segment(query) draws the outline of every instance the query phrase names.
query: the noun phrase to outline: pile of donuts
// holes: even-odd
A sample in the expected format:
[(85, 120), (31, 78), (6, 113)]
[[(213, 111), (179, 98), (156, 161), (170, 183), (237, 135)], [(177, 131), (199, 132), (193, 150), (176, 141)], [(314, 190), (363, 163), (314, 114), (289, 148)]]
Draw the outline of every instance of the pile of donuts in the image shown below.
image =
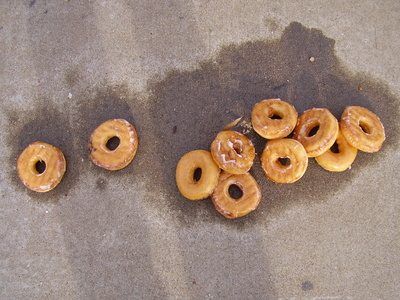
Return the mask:
[[(94, 164), (107, 170), (114, 171), (122, 169), (129, 165), (135, 156), (138, 148), (138, 136), (134, 126), (124, 119), (112, 119), (103, 123), (96, 128), (91, 135), (89, 143), (90, 158)], [(36, 192), (47, 192), (55, 188), (61, 181), (66, 171), (66, 160), (62, 151), (58, 148), (50, 144), (41, 141), (37, 141), (27, 146), (22, 152), (18, 158), (17, 163), (17, 168), (18, 174), (23, 184), (29, 189)]]
[[(297, 112), (293, 105), (279, 99), (267, 99), (259, 102), (253, 107), (251, 118), (252, 127), (257, 134), (268, 140), (260, 158), (263, 171), (268, 179), (276, 183), (294, 183), (304, 175), (308, 165), (308, 159), (314, 157), (319, 165), (327, 171), (340, 172), (350, 169), (358, 150), (371, 153), (379, 151), (385, 139), (385, 133), (384, 128), (378, 116), (369, 110), (359, 106), (349, 106), (345, 108), (339, 122), (327, 108), (314, 108), (307, 110), (299, 117)], [(220, 132), (212, 143), (210, 151), (202, 150), (195, 150), (184, 154), (177, 164), (176, 173), (176, 182), (181, 195), (190, 200), (202, 200), (210, 196), (217, 211), (227, 218), (233, 219), (247, 215), (258, 207), (261, 199), (261, 191), (256, 181), (249, 173), (256, 155), (254, 146), (251, 140), (243, 134), (232, 130), (225, 130)], [(233, 185), (239, 188), (242, 194), (237, 199), (231, 196), (230, 189)]]

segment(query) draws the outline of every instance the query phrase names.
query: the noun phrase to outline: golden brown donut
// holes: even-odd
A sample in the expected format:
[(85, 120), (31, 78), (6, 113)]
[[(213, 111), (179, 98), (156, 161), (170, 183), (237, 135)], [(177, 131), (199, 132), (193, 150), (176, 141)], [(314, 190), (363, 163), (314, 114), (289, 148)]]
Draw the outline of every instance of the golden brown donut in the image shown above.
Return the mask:
[(340, 127), (343, 135), (349, 144), (362, 151), (371, 153), (379, 151), (385, 139), (385, 132), (384, 127), (378, 116), (366, 108), (358, 106), (349, 106), (345, 108), (340, 121)]
[[(124, 119), (112, 119), (103, 123), (94, 130), (90, 138), (90, 157), (93, 163), (100, 167), (110, 170), (119, 170), (127, 166), (133, 159), (136, 153), (138, 146), (138, 136), (134, 126)], [(107, 142), (114, 137), (119, 138), (119, 144), (116, 149), (110, 150), (107, 146)]]
[[(212, 194), (218, 182), (220, 170), (212, 158), (210, 152), (203, 150), (195, 150), (185, 154), (178, 162), (176, 170), (176, 183), (181, 194), (189, 200), (200, 200), (206, 198)], [(195, 175), (195, 171), (198, 169), (202, 170), (201, 171), (200, 179), (196, 180)]]
[(261, 136), (267, 139), (274, 139), (283, 138), (289, 135), (295, 127), (297, 122), (298, 114), (294, 106), (280, 99), (267, 99), (257, 103), (253, 108), (251, 119), (254, 130)]
[(281, 139), (268, 141), (261, 157), (261, 164), (267, 178), (277, 183), (292, 183), (300, 179), (304, 174), (308, 165), (308, 156), (302, 144), (294, 139), (284, 138), (286, 139)]
[(211, 153), (214, 160), (220, 168), (229, 173), (234, 174), (242, 174), (248, 172), (252, 165), (255, 155), (255, 149), (250, 139), (249, 139), (244, 135), (238, 132), (229, 130), (227, 131), (221, 131), (214, 140), (211, 145)]
[[(66, 170), (66, 160), (61, 150), (56, 147), (46, 143), (37, 141), (31, 144), (26, 148), (23, 151), (20, 155), (17, 161), (17, 169), (19, 177), (25, 186), (30, 189), (37, 192), (46, 192), (55, 188), (60, 182)], [(38, 172), (37, 165), (39, 161), (45, 164), (44, 171)]]
[[(217, 211), (227, 218), (232, 219), (244, 216), (256, 209), (260, 202), (261, 198), (261, 191), (256, 181), (249, 173), (239, 174), (230, 174), (224, 171), (220, 176), (217, 187), (215, 189), (212, 195), (212, 200)], [(239, 199), (232, 198), (229, 193), (229, 188), (231, 185), (235, 185), (240, 188), (243, 194)]]
[(357, 149), (349, 144), (344, 137), (340, 131), (337, 138), (336, 143), (340, 152), (336, 153), (329, 149), (321, 155), (315, 158), (317, 162), (320, 166), (326, 170), (334, 172), (341, 172), (346, 170), (350, 168), (356, 157), (357, 153)]
[[(337, 119), (330, 113), (328, 109), (322, 108), (314, 108), (305, 111), (300, 117), (294, 132), (293, 138), (299, 141), (304, 147), (309, 157), (315, 157), (320, 155), (327, 151), (334, 143), (338, 134), (339, 127)], [(312, 135), (312, 130), (318, 127), (318, 131)]]

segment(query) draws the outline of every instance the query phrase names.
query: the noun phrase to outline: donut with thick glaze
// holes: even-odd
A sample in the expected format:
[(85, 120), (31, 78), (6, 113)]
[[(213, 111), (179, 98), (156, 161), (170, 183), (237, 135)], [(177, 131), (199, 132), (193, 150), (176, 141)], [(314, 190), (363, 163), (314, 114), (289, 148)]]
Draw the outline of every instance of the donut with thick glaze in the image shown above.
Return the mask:
[(249, 171), (253, 163), (255, 156), (255, 149), (251, 140), (239, 132), (227, 130), (228, 131), (221, 131), (214, 140), (211, 145), (211, 153), (214, 160), (221, 169), (232, 174), (243, 174)]

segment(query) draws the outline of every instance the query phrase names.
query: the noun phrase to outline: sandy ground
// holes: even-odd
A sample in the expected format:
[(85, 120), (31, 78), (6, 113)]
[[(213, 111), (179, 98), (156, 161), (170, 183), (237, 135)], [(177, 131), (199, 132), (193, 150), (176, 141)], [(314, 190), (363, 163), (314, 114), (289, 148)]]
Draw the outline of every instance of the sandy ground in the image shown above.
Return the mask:
[[(12, 1), (0, 0), (0, 125), (4, 129), (0, 137), (0, 196), (0, 297), (4, 299), (170, 298), (179, 299), (225, 298), (232, 299), (398, 299), (400, 295), (399, 105), (400, 87), (399, 49), (400, 5), (398, 1), (215, 1)], [(374, 110), (382, 118), (388, 137), (381, 152), (373, 154), (360, 153), (351, 169), (342, 174), (327, 173), (312, 160), (305, 176), (294, 185), (275, 185), (264, 178), (257, 158), (252, 172), (262, 188), (263, 198), (259, 209), (247, 217), (236, 221), (226, 220), (216, 212), (209, 200), (196, 203), (186, 201), (178, 194), (174, 181), (174, 168), (182, 153), (198, 148), (207, 149), (214, 136), (224, 125), (241, 116), (246, 120), (254, 103), (267, 97), (282, 97), (292, 102), (299, 111), (315, 106), (327, 107), (338, 117), (346, 105), (359, 104)], [(91, 131), (103, 120), (122, 116), (136, 125), (140, 139), (138, 155), (129, 167), (111, 174), (94, 166), (88, 158), (87, 142)], [(25, 189), (16, 177), (15, 162), (21, 150), (34, 140), (43, 140), (62, 148), (68, 162), (68, 171), (60, 186), (50, 193), (38, 195)], [(266, 142), (249, 132), (259, 153)]]

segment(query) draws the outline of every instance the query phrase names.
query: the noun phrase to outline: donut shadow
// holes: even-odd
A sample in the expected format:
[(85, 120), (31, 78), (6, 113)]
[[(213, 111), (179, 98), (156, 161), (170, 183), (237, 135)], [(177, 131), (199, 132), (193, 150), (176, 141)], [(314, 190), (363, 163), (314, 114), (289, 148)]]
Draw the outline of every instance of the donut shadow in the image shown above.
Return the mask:
[[(399, 109), (399, 102), (384, 83), (375, 80), (364, 74), (351, 75), (335, 55), (334, 40), (327, 37), (319, 30), (307, 28), (294, 21), (285, 29), (280, 39), (251, 41), (236, 45), (229, 45), (222, 48), (214, 58), (201, 62), (195, 70), (172, 70), (161, 80), (149, 81), (149, 87), (151, 100), (150, 117), (157, 126), (153, 126), (154, 137), (159, 141), (155, 146), (155, 151), (162, 159), (157, 163), (163, 174), (157, 186), (168, 198), (169, 210), (173, 212), (179, 225), (190, 227), (199, 222), (217, 223), (238, 228), (243, 228), (268, 222), (268, 214), (279, 213), (289, 205), (310, 203), (326, 199), (350, 184), (355, 175), (360, 173), (363, 168), (372, 166), (385, 157), (385, 153), (398, 146), (399, 136), (399, 123), (395, 114)], [(235, 128), (240, 131), (247, 131), (252, 107), (256, 102), (269, 98), (280, 98), (292, 103), (300, 114), (305, 110), (314, 107), (327, 107), (338, 119), (347, 105), (361, 105), (375, 112), (383, 121), (386, 131), (387, 139), (380, 153), (373, 154), (359, 153), (351, 169), (339, 174), (330, 173), (319, 167), (312, 158), (304, 177), (294, 184), (281, 185), (272, 183), (266, 179), (260, 165), (259, 159), (266, 142), (251, 130), (247, 134), (255, 145), (257, 154), (254, 165), (251, 171), (262, 188), (263, 199), (258, 209), (247, 216), (236, 220), (226, 220), (215, 211), (211, 201), (202, 201), (194, 203), (187, 201), (180, 195), (175, 183), (175, 168), (179, 159), (184, 153), (196, 149), (209, 149), (212, 141), (216, 135), (225, 125), (239, 117), (245, 120)]]

